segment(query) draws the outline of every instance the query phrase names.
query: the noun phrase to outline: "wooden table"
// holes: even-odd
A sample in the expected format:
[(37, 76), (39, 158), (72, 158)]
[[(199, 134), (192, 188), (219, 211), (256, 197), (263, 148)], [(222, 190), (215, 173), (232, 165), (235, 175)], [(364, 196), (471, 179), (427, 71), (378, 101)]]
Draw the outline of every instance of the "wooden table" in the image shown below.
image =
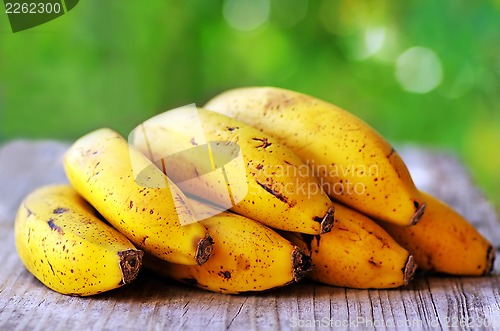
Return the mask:
[[(500, 263), (496, 263), (493, 276), (477, 278), (419, 275), (408, 287), (396, 290), (357, 290), (325, 286), (306, 282), (261, 294), (238, 296), (224, 295), (207, 292), (165, 280), (144, 271), (132, 285), (97, 296), (86, 298), (64, 296), (49, 290), (26, 271), (15, 251), (13, 224), (16, 211), (21, 199), (34, 188), (41, 185), (66, 181), (61, 164), (61, 157), (68, 145), (54, 142), (13, 141), (0, 148), (0, 306), (0, 330), (158, 330), (175, 329), (184, 330), (201, 329), (205, 330), (294, 329), (319, 329), (332, 326), (344, 329), (389, 328), (399, 326), (403, 329), (447, 329), (454, 326), (500, 328)], [(494, 210), (471, 181), (466, 171), (453, 156), (414, 148), (402, 148), (401, 153), (420, 188), (436, 195), (457, 208), (498, 248), (500, 244), (500, 224)]]

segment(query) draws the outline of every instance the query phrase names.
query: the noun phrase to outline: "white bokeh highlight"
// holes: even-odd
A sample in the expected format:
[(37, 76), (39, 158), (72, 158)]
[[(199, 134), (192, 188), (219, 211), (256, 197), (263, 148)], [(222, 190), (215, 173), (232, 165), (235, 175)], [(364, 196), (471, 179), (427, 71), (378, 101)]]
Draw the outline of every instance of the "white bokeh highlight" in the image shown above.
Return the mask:
[(397, 58), (396, 65), (396, 78), (404, 90), (415, 93), (419, 93), (422, 94), (430, 92), (440, 85), (443, 79), (443, 70), (441, 62), (436, 53), (431, 49), (424, 47), (412, 47), (404, 52)]
[(246, 31), (251, 31), (261, 26), (269, 19), (270, 11), (270, 0), (226, 0), (223, 6), (223, 14), (224, 18), (231, 27), (237, 30)]
[(356, 59), (362, 60), (367, 59), (377, 54), (383, 47), (386, 40), (386, 29), (383, 27), (368, 27), (363, 31), (361, 43), (355, 54)]

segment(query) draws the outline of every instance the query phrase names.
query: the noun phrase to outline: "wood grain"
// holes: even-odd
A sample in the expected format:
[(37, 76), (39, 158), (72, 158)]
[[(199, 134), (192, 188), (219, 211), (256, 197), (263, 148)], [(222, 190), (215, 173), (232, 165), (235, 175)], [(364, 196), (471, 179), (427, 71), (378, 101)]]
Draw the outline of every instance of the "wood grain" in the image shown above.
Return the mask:
[[(114, 291), (88, 298), (69, 297), (50, 291), (26, 271), (15, 252), (13, 225), (16, 210), (23, 197), (34, 188), (44, 184), (66, 182), (60, 161), (68, 144), (45, 141), (40, 142), (14, 141), (0, 148), (0, 240), (2, 247), (0, 254), (0, 330), (195, 330), (312, 329), (392, 329), (396, 327), (403, 329), (475, 329), (485, 325), (487, 329), (500, 328), (500, 267), (497, 261), (493, 276), (479, 278), (434, 276), (421, 274), (406, 288), (395, 290), (356, 290), (332, 287), (306, 282), (261, 294), (238, 296), (216, 294), (192, 288), (159, 278), (144, 271), (134, 283)], [(494, 210), (471, 180), (467, 172), (452, 155), (410, 147), (400, 150), (420, 188), (441, 198), (458, 209), (491, 241), (498, 247), (500, 243), (500, 224)]]

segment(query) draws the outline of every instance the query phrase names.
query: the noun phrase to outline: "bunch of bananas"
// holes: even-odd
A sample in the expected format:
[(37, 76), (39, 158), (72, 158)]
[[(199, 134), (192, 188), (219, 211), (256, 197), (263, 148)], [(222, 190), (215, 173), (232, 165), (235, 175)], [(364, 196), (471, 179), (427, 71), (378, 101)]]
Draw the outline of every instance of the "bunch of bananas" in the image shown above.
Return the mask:
[(486, 275), (493, 269), (494, 251), (491, 244), (460, 215), (442, 202), (416, 188), (404, 163), (392, 146), (362, 120), (336, 106), (303, 94), (278, 88), (264, 87), (230, 90), (214, 98), (202, 108), (182, 107), (149, 119), (133, 130), (128, 141), (111, 129), (99, 129), (77, 140), (64, 156), (64, 166), (70, 185), (56, 185), (40, 188), (26, 197), (19, 209), (15, 225), (16, 247), (27, 269), (49, 288), (64, 294), (87, 296), (116, 288), (134, 280), (143, 264), (162, 275), (215, 292), (238, 293), (267, 290), (299, 281), (305, 277), (325, 284), (355, 288), (393, 288), (407, 285), (417, 269), (457, 275)]

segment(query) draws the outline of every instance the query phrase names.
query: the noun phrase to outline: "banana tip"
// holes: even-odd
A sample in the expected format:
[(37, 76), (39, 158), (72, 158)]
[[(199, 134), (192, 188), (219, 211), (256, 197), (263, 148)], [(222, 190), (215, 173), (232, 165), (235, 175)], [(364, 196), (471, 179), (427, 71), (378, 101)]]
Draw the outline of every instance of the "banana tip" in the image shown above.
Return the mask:
[(408, 285), (411, 280), (413, 279), (417, 266), (412, 255), (410, 253), (403, 269), (404, 279), (404, 286)]
[(292, 253), (293, 275), (296, 282), (300, 281), (312, 268), (311, 258), (307, 255), (301, 250), (296, 246)]
[(195, 259), (200, 266), (207, 262), (212, 252), (214, 242), (212, 238), (208, 235), (201, 239), (198, 243)]
[(420, 204), (422, 205), (417, 205), (419, 204), (415, 202), (417, 208), (415, 212), (410, 221), (410, 225), (414, 225), (418, 223), (420, 220), (424, 213), (426, 208), (426, 204), (424, 203)]
[(487, 256), (486, 265), (484, 273), (484, 275), (487, 275), (491, 273), (493, 269), (494, 266), (495, 256), (496, 255), (493, 246), (490, 246), (487, 252)]
[(137, 276), (142, 266), (142, 259), (145, 252), (138, 250), (129, 249), (127, 250), (118, 252), (119, 260), (119, 264), (122, 275), (122, 280), (123, 284), (127, 284), (133, 281)]
[(320, 233), (322, 234), (330, 232), (334, 225), (334, 215), (335, 209), (332, 205), (332, 207), (330, 207), (321, 221), (320, 220), (321, 231)]

